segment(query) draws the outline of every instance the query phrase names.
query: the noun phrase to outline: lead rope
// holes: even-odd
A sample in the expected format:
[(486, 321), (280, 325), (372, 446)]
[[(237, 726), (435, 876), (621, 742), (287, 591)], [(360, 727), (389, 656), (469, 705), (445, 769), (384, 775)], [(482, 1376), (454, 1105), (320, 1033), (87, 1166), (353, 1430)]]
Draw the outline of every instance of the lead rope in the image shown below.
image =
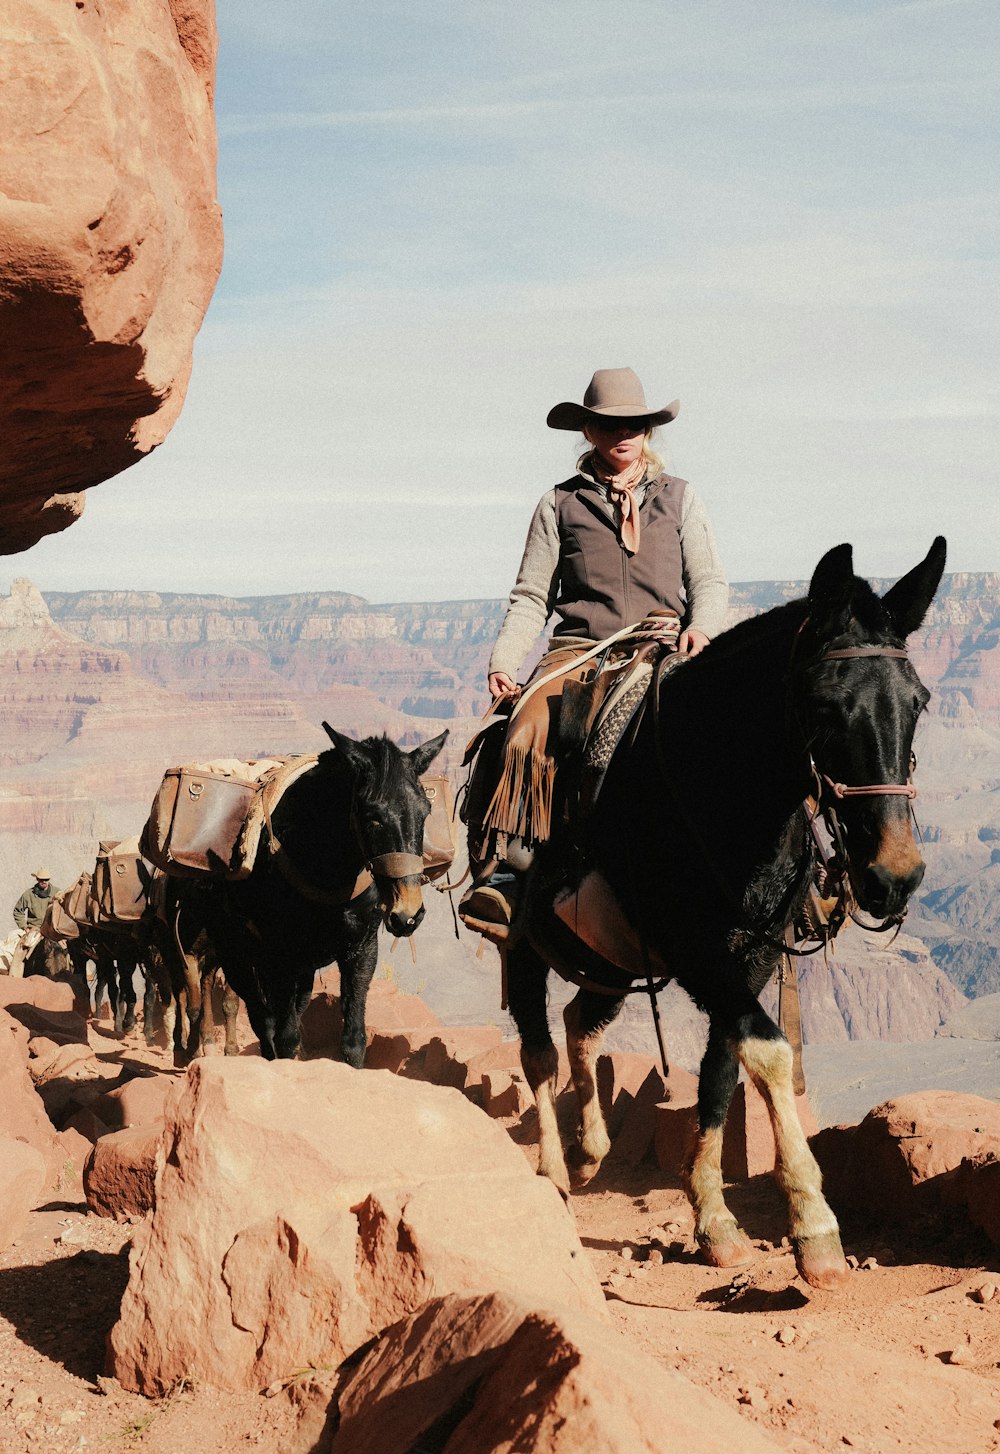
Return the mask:
[(658, 993), (664, 986), (664, 981), (655, 982), (645, 936), (640, 930), (639, 934), (647, 983), (646, 988), (648, 994), (664, 1078), (669, 1079), (669, 1065), (667, 1060), (658, 1003)]
[[(643, 925), (641, 912), (636, 912), (636, 906), (633, 899), (633, 913), (641, 950), (646, 981), (646, 992), (649, 998), (652, 1017), (665, 1081), (669, 1078), (669, 1066), (666, 1054), (658, 1002), (658, 994), (665, 986), (666, 980), (655, 981), (646, 936)], [(630, 886), (634, 881), (631, 839), (626, 839), (626, 852), (628, 860), (628, 878)], [(638, 730), (637, 726), (633, 729), (632, 742), (634, 743)], [(641, 705), (636, 714), (640, 718), (643, 714), (643, 709)]]

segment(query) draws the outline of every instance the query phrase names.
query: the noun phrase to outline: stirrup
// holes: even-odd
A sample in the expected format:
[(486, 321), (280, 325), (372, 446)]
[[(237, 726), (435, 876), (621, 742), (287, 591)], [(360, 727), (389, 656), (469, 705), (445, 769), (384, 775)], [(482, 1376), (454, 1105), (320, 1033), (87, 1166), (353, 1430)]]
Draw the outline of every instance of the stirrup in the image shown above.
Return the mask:
[(458, 914), (465, 926), (497, 944), (507, 943), (516, 904), (516, 878), (506, 876), (499, 882), (493, 880), (471, 887), (463, 896), (458, 907)]

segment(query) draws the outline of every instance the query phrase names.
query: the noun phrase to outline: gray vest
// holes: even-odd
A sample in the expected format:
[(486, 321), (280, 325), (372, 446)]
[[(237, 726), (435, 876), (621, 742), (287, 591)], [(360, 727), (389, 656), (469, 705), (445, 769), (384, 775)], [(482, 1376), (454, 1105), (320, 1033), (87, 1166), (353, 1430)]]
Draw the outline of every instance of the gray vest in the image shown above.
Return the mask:
[(662, 474), (648, 484), (640, 512), (641, 531), (639, 552), (632, 557), (619, 541), (615, 524), (595, 486), (578, 474), (556, 487), (556, 514), (560, 543), (560, 584), (555, 609), (561, 619), (553, 635), (575, 635), (600, 640), (637, 621), (653, 610), (670, 607), (683, 619), (685, 608), (680, 528), (685, 480)]

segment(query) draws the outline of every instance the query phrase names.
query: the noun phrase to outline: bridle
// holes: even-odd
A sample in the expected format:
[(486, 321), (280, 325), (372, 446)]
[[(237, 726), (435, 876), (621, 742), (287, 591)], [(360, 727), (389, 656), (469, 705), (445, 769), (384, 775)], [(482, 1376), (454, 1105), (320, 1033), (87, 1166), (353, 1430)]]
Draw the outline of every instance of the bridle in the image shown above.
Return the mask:
[[(817, 768), (811, 753), (809, 755), (809, 764), (812, 775), (820, 785), (825, 782), (838, 800), (858, 796), (895, 795), (905, 796), (912, 800), (917, 796), (917, 789), (912, 780), (912, 772), (916, 764), (912, 751), (910, 757), (910, 774), (905, 784), (875, 784), (851, 786), (836, 782)], [(873, 645), (839, 649), (826, 652), (817, 659), (815, 664), (833, 660), (886, 657), (909, 660), (907, 649)]]
[(349, 820), (350, 830), (362, 855), (363, 865), (356, 878), (350, 882), (329, 887), (316, 884), (293, 862), (274, 830), (269, 813), (265, 815), (270, 855), (289, 884), (310, 901), (331, 906), (343, 906), (362, 896), (373, 884), (376, 878), (386, 878), (398, 883), (404, 878), (424, 875), (424, 861), (421, 854), (398, 851), (366, 856), (357, 811), (356, 786), (352, 796)]
[[(899, 931), (907, 911), (905, 907), (899, 914), (890, 916), (879, 924), (869, 924), (859, 918), (847, 866), (847, 830), (836, 810), (835, 802), (858, 797), (905, 796), (910, 804), (909, 815), (918, 839), (922, 841), (912, 805), (918, 791), (913, 779), (917, 757), (910, 751), (907, 782), (851, 785), (836, 781), (817, 767), (812, 752), (808, 752), (808, 765), (817, 790), (806, 803), (814, 845), (825, 877), (840, 910), (839, 921), (829, 932), (821, 935), (815, 949), (784, 952), (815, 953), (831, 941), (847, 915), (862, 928), (870, 932)], [(869, 645), (835, 649), (824, 653), (815, 660), (815, 665), (828, 661), (884, 657), (909, 660), (907, 649), (882, 645)], [(831, 858), (826, 855), (815, 831), (816, 819), (821, 816), (828, 829), (835, 851)], [(824, 798), (824, 783), (835, 801)], [(808, 616), (800, 628), (799, 636), (808, 622)]]

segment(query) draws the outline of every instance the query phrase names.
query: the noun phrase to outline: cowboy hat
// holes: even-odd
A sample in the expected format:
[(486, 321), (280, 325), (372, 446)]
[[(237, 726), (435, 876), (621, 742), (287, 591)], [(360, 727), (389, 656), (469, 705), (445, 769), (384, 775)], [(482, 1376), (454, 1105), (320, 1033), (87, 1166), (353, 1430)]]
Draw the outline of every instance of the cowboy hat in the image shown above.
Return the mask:
[(51, 880), (51, 874), (48, 869), (41, 868), (32, 872), (33, 879), (42, 881)]
[(595, 372), (585, 393), (582, 406), (571, 401), (558, 404), (547, 414), (547, 425), (555, 429), (576, 431), (591, 423), (609, 419), (645, 421), (650, 426), (673, 421), (679, 410), (679, 401), (675, 400), (659, 410), (650, 410), (646, 403), (643, 387), (636, 373), (629, 368), (599, 370)]

